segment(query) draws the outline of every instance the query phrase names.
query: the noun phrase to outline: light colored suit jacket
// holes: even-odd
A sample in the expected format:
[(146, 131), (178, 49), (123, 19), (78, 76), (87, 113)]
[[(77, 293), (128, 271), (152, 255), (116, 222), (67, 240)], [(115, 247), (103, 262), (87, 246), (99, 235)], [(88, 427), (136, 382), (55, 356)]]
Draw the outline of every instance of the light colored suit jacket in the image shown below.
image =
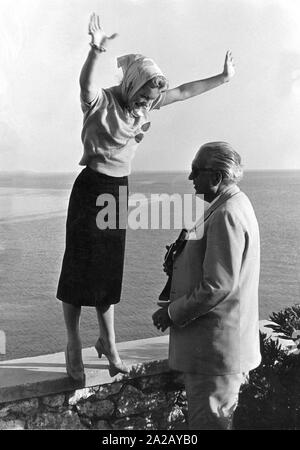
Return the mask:
[(259, 342), (258, 295), (260, 256), (259, 230), (255, 214), (249, 199), (237, 186), (228, 187), (205, 213), (203, 219), (203, 236), (197, 240), (187, 240), (182, 252), (174, 259), (169, 311), (173, 324), (170, 329), (169, 364), (171, 368), (184, 372), (214, 375), (232, 374), (246, 372), (258, 366), (261, 360)]

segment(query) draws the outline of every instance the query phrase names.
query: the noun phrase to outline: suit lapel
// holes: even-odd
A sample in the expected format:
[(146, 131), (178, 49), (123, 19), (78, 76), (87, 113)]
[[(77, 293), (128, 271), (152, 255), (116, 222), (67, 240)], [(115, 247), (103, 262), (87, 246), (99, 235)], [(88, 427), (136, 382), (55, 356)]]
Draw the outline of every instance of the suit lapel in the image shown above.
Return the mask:
[(218, 198), (212, 205), (207, 208), (202, 217), (195, 225), (195, 229), (198, 229), (205, 222), (206, 222), (213, 212), (230, 198), (239, 193), (240, 191), (239, 187), (237, 185), (233, 185), (233, 186), (228, 187)]
[(234, 185), (232, 186), (231, 186), (223, 192), (213, 204), (214, 205), (209, 206), (207, 210), (205, 211), (204, 216), (204, 221), (206, 221), (211, 214), (221, 205), (227, 201), (227, 200), (235, 195), (240, 192), (240, 190), (238, 186)]

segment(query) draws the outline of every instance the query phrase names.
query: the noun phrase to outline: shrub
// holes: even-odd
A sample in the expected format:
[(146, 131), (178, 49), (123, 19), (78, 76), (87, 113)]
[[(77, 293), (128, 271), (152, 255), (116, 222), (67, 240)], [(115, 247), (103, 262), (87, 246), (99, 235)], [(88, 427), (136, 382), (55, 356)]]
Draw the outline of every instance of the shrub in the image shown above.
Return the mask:
[[(256, 369), (250, 372), (249, 383), (242, 386), (239, 404), (235, 417), (235, 429), (265, 429), (290, 430), (300, 429), (300, 356), (295, 353), (290, 353), (276, 341), (268, 338), (266, 334), (260, 334), (262, 361), (260, 366)], [(296, 329), (300, 330), (300, 305), (296, 305), (292, 307), (284, 309), (278, 313), (274, 313), (270, 316), (270, 320), (277, 323), (272, 327), (274, 331), (281, 333), (280, 337), (290, 339)]]

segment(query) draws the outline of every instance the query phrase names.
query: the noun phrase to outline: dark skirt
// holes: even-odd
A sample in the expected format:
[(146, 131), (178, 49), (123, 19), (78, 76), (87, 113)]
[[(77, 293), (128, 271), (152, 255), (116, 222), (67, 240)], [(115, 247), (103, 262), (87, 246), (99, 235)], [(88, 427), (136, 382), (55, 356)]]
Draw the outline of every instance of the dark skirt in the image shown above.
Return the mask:
[[(66, 227), (66, 245), (57, 292), (57, 298), (62, 301), (77, 306), (106, 306), (120, 302), (123, 273), (128, 199), (128, 177), (113, 177), (102, 174), (86, 167), (79, 175), (75, 181), (70, 197)], [(102, 206), (95, 205), (100, 194), (111, 194), (104, 198), (115, 200), (116, 209), (111, 201), (112, 208), (108, 209), (108, 203), (102, 202)], [(100, 214), (102, 223), (110, 219), (117, 219), (109, 223), (109, 228), (103, 229), (99, 221)], [(119, 206), (121, 202), (123, 215), (119, 218)], [(125, 196), (119, 197), (119, 187)], [(108, 211), (108, 216), (103, 212)]]

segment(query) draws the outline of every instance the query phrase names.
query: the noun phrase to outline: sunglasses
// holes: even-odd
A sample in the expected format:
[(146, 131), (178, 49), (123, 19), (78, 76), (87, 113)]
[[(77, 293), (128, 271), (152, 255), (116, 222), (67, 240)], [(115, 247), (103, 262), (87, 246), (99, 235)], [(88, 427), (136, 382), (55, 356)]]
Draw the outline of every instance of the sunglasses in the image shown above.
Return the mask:
[[(141, 127), (141, 130), (144, 132), (148, 131), (150, 127), (151, 123), (149, 122), (144, 123)], [(138, 143), (140, 143), (144, 137), (144, 133), (140, 133), (135, 136), (135, 141)]]
[(200, 173), (205, 172), (215, 172), (215, 169), (209, 168), (192, 168), (192, 173), (194, 176), (198, 176)]

